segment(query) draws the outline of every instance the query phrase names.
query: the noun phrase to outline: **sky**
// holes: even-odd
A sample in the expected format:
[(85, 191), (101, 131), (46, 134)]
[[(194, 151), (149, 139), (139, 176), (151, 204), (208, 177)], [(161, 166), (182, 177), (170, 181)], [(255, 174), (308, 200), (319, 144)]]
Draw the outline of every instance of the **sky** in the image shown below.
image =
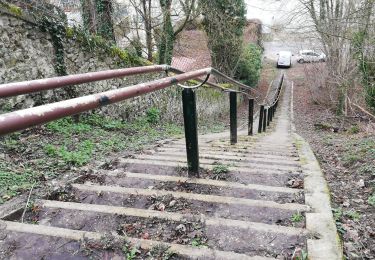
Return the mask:
[(287, 16), (298, 4), (298, 0), (245, 0), (247, 8), (247, 19), (255, 18), (260, 19), (266, 27), (274, 24), (284, 20)]

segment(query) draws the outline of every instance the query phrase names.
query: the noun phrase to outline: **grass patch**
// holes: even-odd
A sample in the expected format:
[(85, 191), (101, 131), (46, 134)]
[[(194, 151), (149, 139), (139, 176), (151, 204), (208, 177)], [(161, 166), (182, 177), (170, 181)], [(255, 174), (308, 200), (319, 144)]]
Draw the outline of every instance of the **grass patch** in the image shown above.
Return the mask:
[(84, 140), (84, 141), (78, 143), (77, 147), (75, 149), (71, 150), (66, 146), (62, 146), (60, 147), (49, 144), (48, 143), (45, 147), (45, 151), (47, 156), (54, 157), (62, 160), (65, 164), (69, 165), (80, 166), (87, 164), (90, 160), (92, 156), (94, 145), (92, 141), (88, 140)]
[(0, 204), (1, 204), (13, 197), (19, 194), (28, 190), (32, 187), (34, 183), (38, 183), (38, 180), (40, 175), (34, 172), (30, 169), (25, 169), (17, 171), (13, 170), (11, 166), (3, 162), (0, 162)]
[(168, 246), (161, 245), (157, 245), (153, 247), (152, 248), (149, 253), (152, 257), (154, 259), (161, 259), (166, 260), (170, 259), (174, 256), (176, 256), (178, 255), (174, 252), (170, 250)]
[(352, 153), (348, 153), (343, 156), (343, 162), (345, 166), (350, 166), (354, 164), (359, 161), (360, 161), (361, 157), (357, 154)]
[(67, 117), (69, 118), (65, 118), (54, 121), (51, 122), (46, 125), (46, 128), (50, 131), (54, 133), (65, 134), (65, 135), (80, 134), (86, 133), (92, 130), (92, 126), (88, 124), (80, 122), (76, 123), (74, 123), (72, 117)]
[(342, 235), (346, 232), (343, 226), (342, 221), (343, 213), (342, 208), (333, 208), (332, 210), (336, 226), (338, 232)]
[(147, 122), (152, 123), (150, 124), (155, 124), (159, 122), (160, 118), (160, 110), (156, 108), (150, 108), (146, 113), (146, 118)]
[(126, 244), (125, 244), (122, 249), (123, 252), (126, 260), (132, 260), (136, 258), (138, 253), (139, 253), (138, 249), (135, 247), (131, 247), (130, 245)]
[(369, 205), (373, 206), (374, 208), (375, 206), (375, 193), (373, 193), (368, 199), (368, 201), (367, 201)]
[(343, 165), (349, 167), (358, 162), (364, 163), (359, 167), (359, 171), (366, 171), (373, 172), (372, 161), (375, 160), (375, 140), (370, 137), (368, 138), (364, 138), (359, 141), (355, 140), (348, 143), (345, 147), (345, 151), (342, 156)]
[(226, 180), (228, 177), (229, 170), (229, 166), (224, 164), (218, 163), (213, 168), (211, 172), (211, 179), (218, 180)]
[(297, 223), (301, 222), (304, 218), (304, 216), (299, 212), (295, 213), (294, 213), (291, 218), (291, 220), (293, 223)]
[(360, 213), (354, 210), (351, 210), (346, 212), (345, 211), (344, 215), (350, 218), (355, 221), (359, 221), (361, 217)]
[(197, 238), (192, 239), (191, 244), (192, 247), (203, 248), (203, 247), (207, 247), (207, 246), (202, 240), (200, 237), (195, 237)]
[[(4, 158), (0, 158), (1, 186), (0, 190), (1, 204), (20, 193), (27, 191), (36, 180), (50, 180), (74, 169), (74, 172), (79, 172), (81, 167), (94, 162), (98, 165), (104, 164), (108, 157), (116, 153), (124, 152), (128, 153), (142, 150), (144, 146), (152, 143), (158, 140), (173, 136), (183, 136), (183, 127), (176, 124), (160, 121), (160, 110), (151, 107), (144, 116), (132, 121), (119, 120), (103, 116), (98, 113), (88, 113), (80, 115), (79, 122), (75, 122), (73, 116), (54, 121), (38, 128), (8, 135), (0, 138), (0, 154), (6, 154)], [(213, 176), (219, 179), (227, 179), (227, 166), (217, 164)], [(199, 132), (217, 132), (224, 130), (224, 124), (218, 122), (208, 127), (203, 131), (200, 128)]]
[[(29, 189), (37, 178), (43, 176), (47, 179), (56, 178), (61, 174), (67, 172), (73, 167), (78, 169), (83, 166), (95, 161), (102, 162), (111, 154), (126, 151), (139, 151), (147, 144), (166, 137), (182, 135), (183, 131), (181, 126), (169, 123), (160, 124), (160, 115), (158, 110), (150, 109), (148, 114), (133, 121), (126, 121), (108, 118), (96, 113), (81, 115), (77, 124), (72, 117), (65, 118), (51, 122), (36, 130), (30, 130), (20, 133), (12, 134), (2, 138), (0, 153), (8, 155), (0, 160), (0, 192), (1, 204), (20, 193)], [(27, 165), (27, 170), (19, 168), (19, 165)]]
[(358, 125), (354, 125), (350, 127), (348, 131), (350, 134), (358, 134), (360, 131), (360, 129)]

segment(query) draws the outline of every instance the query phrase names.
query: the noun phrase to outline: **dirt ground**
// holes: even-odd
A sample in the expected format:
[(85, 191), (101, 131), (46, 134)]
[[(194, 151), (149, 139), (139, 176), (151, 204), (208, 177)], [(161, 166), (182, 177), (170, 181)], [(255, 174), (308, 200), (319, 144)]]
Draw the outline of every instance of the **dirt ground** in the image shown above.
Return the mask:
[(354, 117), (346, 118), (336, 115), (334, 110), (324, 105), (314, 102), (309, 86), (315, 88), (314, 96), (319, 97), (319, 92), (324, 100), (323, 93), (319, 91), (320, 86), (308, 85), (304, 78), (304, 66), (313, 66), (313, 64), (301, 65), (297, 64), (292, 68), (285, 71), (290, 79), (294, 81), (294, 114), (297, 133), (303, 136), (309, 142), (317, 157), (328, 182), (331, 193), (333, 211), (338, 231), (342, 240), (345, 259), (375, 259), (375, 193), (374, 189), (375, 181), (375, 139), (374, 124), (363, 117)]

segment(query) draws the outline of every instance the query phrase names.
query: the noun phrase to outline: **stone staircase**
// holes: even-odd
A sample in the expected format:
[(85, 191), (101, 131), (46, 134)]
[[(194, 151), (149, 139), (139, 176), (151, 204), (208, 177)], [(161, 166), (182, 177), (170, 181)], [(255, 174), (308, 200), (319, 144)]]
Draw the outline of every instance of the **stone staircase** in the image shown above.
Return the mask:
[(83, 176), (70, 186), (46, 200), (38, 200), (27, 216), (28, 223), (5, 220), (0, 221), (1, 236), (0, 255), (7, 259), (276, 259), (305, 259), (304, 253), (308, 251), (308, 240), (320, 238), (320, 234), (315, 234), (306, 228), (306, 214), (314, 209), (305, 204), (304, 173), (299, 150), (293, 134), (291, 120), (291, 85), (287, 84), (279, 110), (267, 133), (247, 137), (245, 130), (240, 130), (238, 145), (229, 145), (229, 133), (203, 135), (199, 138), (201, 178), (187, 178), (185, 144), (184, 139), (168, 140), (151, 149), (129, 158), (119, 158), (116, 164), (98, 173), (93, 173)]

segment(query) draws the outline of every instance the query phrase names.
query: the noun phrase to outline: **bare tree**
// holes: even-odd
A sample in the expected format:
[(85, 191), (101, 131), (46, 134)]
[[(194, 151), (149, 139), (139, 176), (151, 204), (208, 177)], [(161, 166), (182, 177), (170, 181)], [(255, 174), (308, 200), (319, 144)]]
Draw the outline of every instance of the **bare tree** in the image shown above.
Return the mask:
[(82, 12), (84, 26), (90, 33), (97, 34), (108, 40), (115, 41), (114, 35), (113, 22), (112, 17), (113, 9), (113, 5), (112, 0), (81, 0), (81, 4)]
[[(146, 49), (146, 53), (148, 60), (152, 61), (155, 45), (157, 45), (159, 51), (158, 60), (159, 63), (171, 63), (172, 58), (174, 43), (179, 33), (185, 28), (187, 24), (197, 16), (196, 11), (196, 0), (130, 0), (131, 5), (135, 10), (137, 15), (139, 15), (141, 22), (135, 21), (132, 29), (135, 30), (137, 37), (141, 34), (140, 31), (144, 31), (145, 39), (144, 49)], [(134, 44), (135, 40), (129, 38), (128, 41)]]
[(83, 21), (84, 26), (88, 31), (92, 33), (96, 33), (97, 29), (96, 24), (97, 26), (96, 19), (95, 0), (81, 0), (81, 4)]
[(162, 29), (159, 38), (159, 46), (158, 44), (159, 55), (158, 64), (171, 64), (173, 53), (174, 43), (179, 33), (181, 33), (189, 21), (191, 20), (193, 11), (196, 6), (195, 0), (178, 0), (182, 8), (183, 14), (181, 21), (183, 22), (178, 23), (176, 28), (173, 27), (172, 20), (172, 6), (173, 0), (159, 0), (161, 9), (163, 16), (163, 20)]
[[(143, 30), (145, 31), (146, 39), (146, 47), (145, 45), (147, 58), (151, 62), (153, 58), (152, 53), (153, 55), (153, 45), (154, 47), (153, 40), (153, 22), (155, 18), (153, 15), (153, 4), (156, 2), (152, 0), (130, 0), (130, 2), (133, 7), (136, 11), (137, 15), (139, 15), (143, 24), (143, 26), (135, 26), (137, 27), (132, 29), (136, 31), (137, 35), (137, 39), (136, 39), (138, 43), (142, 43), (141, 42), (139, 34), (139, 30)], [(129, 38), (130, 42), (134, 42), (134, 40), (130, 39)], [(137, 24), (137, 21), (135, 21), (135, 24)]]
[(325, 51), (328, 57), (327, 63), (328, 73), (328, 83), (336, 88), (336, 96), (334, 101), (337, 105), (338, 111), (348, 112), (348, 98), (351, 92), (358, 74), (358, 64), (354, 58), (355, 48), (353, 41), (356, 33), (360, 32), (367, 34), (368, 29), (374, 24), (369, 15), (374, 5), (374, 0), (300, 0), (304, 8), (308, 13), (311, 19), (314, 28), (317, 33)]

